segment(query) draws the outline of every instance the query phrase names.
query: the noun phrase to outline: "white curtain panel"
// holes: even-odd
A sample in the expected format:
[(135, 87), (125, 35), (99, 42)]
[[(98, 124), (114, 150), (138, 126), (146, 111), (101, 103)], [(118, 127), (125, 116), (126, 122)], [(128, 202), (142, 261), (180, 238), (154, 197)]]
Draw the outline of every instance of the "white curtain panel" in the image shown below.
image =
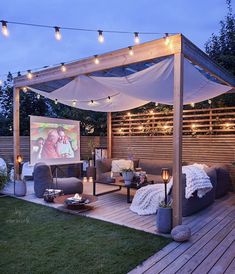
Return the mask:
[[(164, 104), (173, 105), (173, 100), (174, 58), (170, 57), (148, 68), (124, 77), (100, 77), (80, 75), (66, 85), (50, 93), (35, 89), (29, 88), (39, 94), (54, 100), (56, 99), (61, 103), (82, 109), (106, 112), (122, 111), (135, 108), (143, 105), (149, 102), (156, 102)], [(232, 87), (214, 82), (208, 79), (201, 73), (186, 59), (184, 59), (184, 104), (197, 103), (217, 96), (229, 91)]]

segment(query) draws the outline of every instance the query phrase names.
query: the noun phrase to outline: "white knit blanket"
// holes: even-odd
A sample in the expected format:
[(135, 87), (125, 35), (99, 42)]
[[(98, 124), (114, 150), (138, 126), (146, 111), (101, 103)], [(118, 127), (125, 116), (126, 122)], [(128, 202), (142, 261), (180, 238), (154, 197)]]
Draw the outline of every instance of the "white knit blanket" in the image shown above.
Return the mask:
[[(136, 193), (131, 204), (130, 209), (131, 210), (139, 215), (146, 215), (155, 214), (159, 206), (160, 202), (164, 201), (164, 184), (153, 184), (155, 185), (150, 185), (140, 188)], [(188, 199), (193, 196), (193, 192), (197, 191), (197, 195), (200, 199), (202, 197), (213, 188), (209, 178), (201, 165), (194, 164), (189, 166), (182, 166), (182, 172), (186, 175), (186, 179), (185, 198)], [(173, 179), (171, 179), (167, 186), (168, 194), (173, 184)]]
[[(130, 209), (131, 210), (139, 215), (146, 215), (155, 214), (158, 208), (160, 201), (161, 203), (164, 199), (164, 184), (153, 184), (155, 185), (150, 185), (143, 187), (138, 190), (137, 191), (133, 199)], [(172, 181), (171, 181), (167, 184), (168, 194), (172, 186)]]
[(193, 196), (193, 192), (197, 191), (197, 195), (200, 199), (201, 198), (208, 192), (213, 188), (210, 179), (204, 170), (200, 165), (197, 164), (185, 166), (182, 167), (182, 171), (186, 176), (186, 183), (185, 194), (185, 198), (188, 199)]

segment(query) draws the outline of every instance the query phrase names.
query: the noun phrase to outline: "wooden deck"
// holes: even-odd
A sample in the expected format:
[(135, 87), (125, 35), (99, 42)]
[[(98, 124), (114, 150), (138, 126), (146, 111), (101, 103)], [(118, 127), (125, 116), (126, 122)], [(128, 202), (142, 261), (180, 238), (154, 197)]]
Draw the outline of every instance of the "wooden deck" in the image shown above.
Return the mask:
[(183, 223), (191, 226), (192, 236), (189, 242), (181, 243), (173, 242), (158, 252), (128, 274), (137, 274), (144, 273), (153, 274), (162, 273), (166, 274), (177, 273), (183, 274), (188, 273), (202, 274), (207, 273), (213, 274), (224, 273), (230, 274), (235, 273), (235, 195), (231, 194), (217, 201), (211, 206), (197, 214), (190, 217), (184, 218)]

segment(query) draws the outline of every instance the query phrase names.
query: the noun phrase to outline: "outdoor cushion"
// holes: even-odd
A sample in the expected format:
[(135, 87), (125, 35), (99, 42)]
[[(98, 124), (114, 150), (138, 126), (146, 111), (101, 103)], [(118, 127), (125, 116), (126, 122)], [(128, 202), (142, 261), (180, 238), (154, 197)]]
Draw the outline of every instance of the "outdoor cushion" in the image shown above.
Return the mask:
[(169, 168), (171, 173), (172, 171), (172, 163), (171, 161), (161, 160), (154, 160), (144, 159), (140, 159), (139, 162), (139, 167), (148, 174), (160, 175), (161, 173), (162, 168)]
[(132, 160), (129, 160), (122, 159), (118, 160), (113, 160), (112, 163), (111, 171), (114, 172), (118, 173), (122, 172), (123, 169), (132, 169), (133, 171), (134, 167), (134, 164)]
[(53, 180), (53, 182), (54, 188), (61, 189), (62, 189), (64, 194), (72, 194), (77, 193), (82, 194), (83, 192), (83, 186), (82, 181), (75, 177), (70, 177), (68, 178), (57, 178), (57, 181), (55, 177)]
[(212, 167), (214, 167), (216, 169), (217, 175), (217, 184), (215, 193), (215, 197), (216, 199), (222, 197), (227, 194), (231, 185), (231, 178), (229, 173), (228, 166), (223, 164), (213, 164)]

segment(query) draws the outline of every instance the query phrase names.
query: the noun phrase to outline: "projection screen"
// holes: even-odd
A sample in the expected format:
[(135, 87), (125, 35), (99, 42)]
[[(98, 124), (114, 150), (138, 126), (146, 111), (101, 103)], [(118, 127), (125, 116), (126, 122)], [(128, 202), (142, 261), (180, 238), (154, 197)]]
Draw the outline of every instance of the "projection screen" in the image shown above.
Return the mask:
[(78, 121), (63, 119), (51, 118), (36, 116), (30, 116), (30, 164), (33, 165), (39, 162), (44, 162), (50, 165), (68, 164), (77, 163), (80, 161), (80, 122)]

